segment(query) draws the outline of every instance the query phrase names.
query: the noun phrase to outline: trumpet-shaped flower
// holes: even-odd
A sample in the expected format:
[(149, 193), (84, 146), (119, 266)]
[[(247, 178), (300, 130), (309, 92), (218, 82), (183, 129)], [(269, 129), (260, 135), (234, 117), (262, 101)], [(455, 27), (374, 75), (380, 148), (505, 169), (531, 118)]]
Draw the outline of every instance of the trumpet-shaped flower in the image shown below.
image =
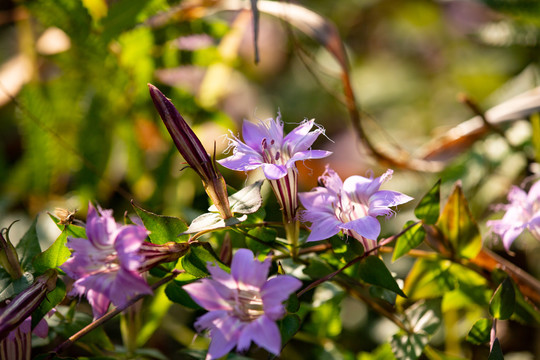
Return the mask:
[(509, 203), (501, 206), (507, 211), (501, 220), (491, 220), (487, 222), (487, 226), (491, 227), (492, 231), (501, 237), (505, 248), (508, 251), (514, 240), (526, 229), (538, 240), (540, 240), (540, 181), (537, 181), (530, 189), (528, 193), (518, 187), (513, 186), (508, 194), (508, 199)]
[(81, 295), (85, 294), (92, 307), (95, 319), (106, 312), (111, 302), (116, 306), (122, 306), (131, 298), (139, 294), (152, 294), (151, 289), (139, 273), (139, 269), (145, 257), (138, 252), (147, 234), (146, 228), (138, 225), (131, 225), (119, 226), (115, 221), (110, 210), (95, 209), (90, 203), (87, 219), (86, 231), (88, 239), (80, 238), (68, 238), (67, 246), (73, 251), (72, 257), (65, 262), (61, 267), (71, 278), (75, 279), (71, 295)]
[(230, 274), (216, 266), (207, 265), (212, 278), (206, 278), (183, 287), (196, 303), (209, 311), (195, 322), (195, 328), (199, 331), (207, 329), (211, 338), (207, 359), (213, 359), (221, 357), (231, 351), (236, 346), (237, 351), (244, 351), (248, 349), (252, 341), (272, 353), (278, 355), (281, 349), (281, 336), (275, 321), (284, 316), (285, 312), (283, 303), (289, 296), (293, 292), (301, 287), (301, 282), (292, 276), (280, 275), (268, 280), (268, 273), (271, 264), (269, 258), (262, 262), (255, 259), (252, 252), (246, 249), (239, 249), (233, 257)]
[[(315, 150), (309, 149), (320, 134), (324, 134), (324, 129), (316, 125), (313, 120), (306, 120), (284, 137), (283, 124), (280, 113), (276, 119), (268, 119), (257, 124), (247, 121), (243, 121), (242, 132), (244, 142), (232, 134), (228, 148), (233, 148), (233, 155), (218, 162), (225, 167), (233, 170), (246, 171), (261, 168), (266, 178), (270, 180), (274, 192), (284, 212), (284, 217), (288, 223), (295, 218), (297, 206), (297, 175), (296, 162), (311, 159), (321, 159), (332, 153), (324, 150)], [(318, 127), (314, 131), (310, 131), (314, 126)]]
[(337, 234), (341, 231), (345, 234), (353, 237), (362, 243), (366, 251), (374, 248), (378, 244), (376, 240), (380, 233), (381, 228), (377, 217), (383, 215), (390, 218), (395, 212), (389, 208), (412, 200), (412, 198), (399, 192), (384, 190), (379, 190), (381, 184), (390, 179), (393, 171), (389, 170), (381, 176), (376, 178), (367, 178), (360, 176), (351, 176), (343, 182), (337, 173), (327, 167), (326, 172), (318, 179), (325, 187), (316, 187), (312, 191), (299, 194), (300, 200), (306, 210), (301, 213), (302, 220), (311, 223), (311, 233), (306, 241), (316, 241), (326, 239)]

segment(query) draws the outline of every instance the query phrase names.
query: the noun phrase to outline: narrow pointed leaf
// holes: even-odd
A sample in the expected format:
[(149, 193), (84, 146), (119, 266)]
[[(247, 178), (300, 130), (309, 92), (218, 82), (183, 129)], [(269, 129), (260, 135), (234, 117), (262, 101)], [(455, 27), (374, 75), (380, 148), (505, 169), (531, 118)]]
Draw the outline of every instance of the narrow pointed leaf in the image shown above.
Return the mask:
[(27, 271), (31, 270), (31, 265), (33, 258), (41, 252), (40, 246), (36, 229), (37, 221), (37, 216), (28, 230), (16, 246), (16, 250), (19, 256), (19, 260), (23, 271)]
[(516, 298), (514, 288), (514, 286), (510, 277), (507, 277), (499, 286), (496, 290), (491, 300), (489, 308), (489, 312), (494, 318), (502, 320), (508, 320), (513, 313), (515, 308)]
[(440, 209), (440, 188), (441, 182), (440, 178), (437, 182), (421, 200), (417, 206), (414, 211), (416, 217), (422, 220), (426, 223), (431, 225), (436, 223), (439, 217)]
[[(407, 231), (398, 238), (395, 246), (393, 254), (392, 261), (396, 260), (421, 244), (425, 238), (426, 234), (422, 223), (420, 222), (413, 226)], [(405, 228), (411, 225), (414, 221), (408, 221), (403, 228)]]
[(481, 319), (475, 322), (475, 323), (469, 332), (466, 338), (467, 341), (475, 345), (480, 345), (489, 342), (490, 338), (490, 333), (492, 325), (491, 320), (487, 319)]
[[(234, 194), (228, 197), (232, 212), (234, 213), (249, 214), (254, 213), (261, 207), (262, 203), (261, 188), (263, 181), (261, 180), (247, 186), (242, 189)], [(218, 210), (216, 206), (212, 205), (208, 210), (212, 212), (217, 212)]]
[(301, 322), (300, 318), (295, 314), (289, 314), (279, 322), (279, 326), (282, 340), (282, 347), (289, 342), (292, 338), (300, 328)]
[(498, 338), (496, 338), (494, 342), (489, 355), (488, 360), (504, 360), (503, 352), (502, 351)]
[(187, 230), (187, 225), (179, 218), (168, 216), (158, 215), (143, 209), (133, 203), (133, 206), (137, 214), (141, 219), (147, 230), (150, 231), (149, 237), (151, 242), (155, 244), (164, 244), (171, 241), (178, 242), (183, 242), (187, 241), (189, 237), (187, 235), (183, 236), (178, 236), (182, 233)]
[(482, 241), (478, 227), (469, 209), (467, 201), (461, 189), (461, 185), (457, 182), (438, 220), (436, 225), (449, 244), (451, 252), (456, 256), (460, 258), (472, 259), (478, 254), (482, 246)]
[(410, 300), (415, 300), (427, 298), (434, 298), (442, 296), (447, 292), (454, 289), (456, 280), (449, 271), (450, 265), (449, 261), (418, 259), (405, 280), (404, 290), (408, 295)]
[(376, 256), (371, 255), (365, 258), (359, 265), (359, 275), (360, 279), (367, 283), (379, 286), (392, 291), (403, 297), (406, 297), (405, 293), (400, 289), (397, 283), (383, 261)]

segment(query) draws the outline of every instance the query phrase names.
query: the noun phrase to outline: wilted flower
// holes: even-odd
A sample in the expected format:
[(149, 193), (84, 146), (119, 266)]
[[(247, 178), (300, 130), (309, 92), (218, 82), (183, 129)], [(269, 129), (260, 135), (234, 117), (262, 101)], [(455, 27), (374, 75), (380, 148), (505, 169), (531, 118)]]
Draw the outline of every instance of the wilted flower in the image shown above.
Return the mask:
[(216, 164), (211, 159), (200, 141), (169, 99), (154, 86), (150, 84), (148, 84), (152, 99), (178, 150), (188, 164), (200, 177), (207, 193), (223, 218), (226, 219), (233, 217), (229, 204), (227, 194), (226, 184), (221, 174), (216, 168)]
[(315, 124), (313, 119), (304, 121), (284, 137), (283, 130), (283, 124), (280, 113), (276, 119), (268, 118), (265, 122), (261, 121), (257, 124), (247, 121), (243, 121), (242, 132), (244, 143), (235, 136), (231, 135), (229, 146), (233, 148), (233, 155), (218, 162), (225, 167), (233, 170), (248, 171), (261, 167), (266, 177), (270, 182), (284, 212), (284, 217), (287, 221), (291, 221), (295, 218), (297, 206), (297, 176), (296, 161), (301, 161), (309, 159), (321, 159), (332, 153), (324, 150), (310, 150), (311, 146), (320, 134), (324, 134), (324, 129), (318, 126), (316, 130), (310, 131)]
[(351, 176), (343, 182), (337, 173), (328, 167), (319, 180), (325, 187), (316, 187), (312, 191), (299, 194), (300, 200), (306, 209), (302, 214), (302, 220), (311, 223), (311, 233), (306, 241), (314, 241), (326, 239), (342, 231), (347, 235), (354, 237), (362, 243), (366, 251), (372, 249), (376, 246), (381, 227), (377, 217), (382, 215), (389, 217), (395, 213), (390, 207), (405, 203), (413, 199), (399, 192), (384, 190), (379, 190), (380, 185), (390, 179), (393, 171), (389, 170), (379, 178), (367, 178), (360, 176)]
[(501, 207), (507, 211), (501, 220), (491, 220), (487, 222), (487, 226), (491, 227), (492, 231), (501, 237), (505, 248), (508, 251), (513, 241), (526, 229), (538, 240), (540, 240), (540, 181), (537, 181), (530, 189), (528, 193), (518, 187), (513, 186), (508, 194), (508, 198), (509, 204), (501, 205)]
[(211, 341), (208, 352), (207, 359), (219, 358), (232, 350), (236, 346), (237, 351), (244, 351), (248, 349), (252, 341), (274, 354), (279, 354), (281, 347), (281, 336), (275, 321), (284, 316), (285, 312), (283, 303), (289, 296), (293, 292), (301, 287), (301, 282), (292, 276), (280, 275), (268, 280), (268, 273), (271, 264), (269, 258), (262, 262), (255, 260), (252, 251), (245, 249), (239, 249), (233, 257), (230, 274), (215, 265), (207, 265), (212, 278), (206, 278), (183, 287), (197, 304), (210, 311), (196, 320), (195, 327), (198, 331), (209, 330)]
[(115, 221), (110, 210), (95, 209), (90, 203), (88, 212), (86, 232), (88, 239), (80, 238), (68, 238), (67, 246), (73, 251), (72, 257), (65, 262), (61, 267), (70, 277), (76, 280), (73, 285), (71, 295), (81, 295), (85, 294), (93, 309), (94, 317), (97, 318), (106, 312), (111, 302), (116, 306), (122, 306), (131, 298), (139, 294), (152, 294), (150, 287), (138, 272), (145, 257), (138, 252), (147, 234), (146, 228), (138, 225), (129, 225), (119, 226)]
[(45, 298), (47, 294), (56, 287), (57, 274), (56, 270), (50, 269), (36, 279), (34, 283), (17, 295), (5, 308), (0, 310), (0, 339), (4, 339), (7, 335), (21, 325), (32, 314)]

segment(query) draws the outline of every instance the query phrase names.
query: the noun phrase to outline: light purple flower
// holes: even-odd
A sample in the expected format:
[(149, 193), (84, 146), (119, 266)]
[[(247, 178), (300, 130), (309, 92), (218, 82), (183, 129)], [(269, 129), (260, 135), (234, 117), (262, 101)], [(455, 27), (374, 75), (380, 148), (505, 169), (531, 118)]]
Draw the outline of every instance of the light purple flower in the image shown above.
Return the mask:
[[(266, 178), (270, 180), (274, 192), (284, 212), (284, 217), (288, 223), (296, 217), (297, 201), (297, 175), (296, 162), (311, 159), (321, 159), (332, 153), (324, 150), (315, 150), (309, 149), (320, 134), (324, 134), (324, 129), (315, 124), (313, 119), (304, 121), (287, 135), (283, 135), (283, 124), (280, 113), (275, 120), (271, 118), (257, 124), (247, 121), (243, 121), (242, 132), (244, 142), (232, 134), (229, 140), (229, 148), (233, 148), (233, 155), (218, 162), (225, 167), (233, 170), (244, 171), (253, 170), (260, 167)], [(318, 127), (314, 131), (310, 131), (314, 126)]]
[[(31, 327), (32, 317), (29, 316), (17, 327), (10, 332), (4, 339), (0, 339), (0, 360), (31, 360), (32, 332), (37, 336), (42, 338), (46, 338), (49, 330), (48, 325), (45, 319), (41, 319), (35, 327), (33, 331)], [(54, 311), (52, 310), (47, 316), (51, 316)]]
[(111, 302), (116, 306), (122, 306), (130, 299), (139, 294), (152, 294), (151, 289), (138, 271), (144, 258), (139, 252), (142, 243), (147, 236), (147, 232), (144, 227), (136, 225), (118, 225), (112, 216), (112, 210), (95, 209), (90, 203), (87, 219), (86, 232), (88, 239), (80, 238), (68, 238), (67, 246), (73, 251), (72, 257), (65, 262), (61, 267), (71, 278), (75, 279), (70, 295), (81, 295), (85, 294), (93, 310), (94, 318), (100, 317), (106, 312)]
[(501, 237), (505, 248), (508, 252), (513, 241), (526, 229), (538, 240), (540, 240), (540, 180), (531, 186), (531, 188), (528, 193), (518, 187), (513, 186), (508, 194), (508, 198), (509, 204), (500, 206), (507, 211), (501, 220), (491, 220), (487, 222), (487, 226), (491, 227), (492, 231)]
[(389, 208), (412, 200), (412, 198), (399, 192), (384, 190), (379, 190), (381, 184), (390, 179), (393, 171), (389, 170), (381, 176), (376, 178), (367, 178), (360, 176), (351, 176), (343, 182), (337, 173), (328, 167), (319, 180), (325, 187), (316, 187), (312, 191), (299, 194), (300, 201), (306, 209), (301, 216), (303, 221), (311, 223), (311, 233), (306, 241), (316, 241), (326, 239), (342, 231), (346, 235), (352, 236), (362, 243), (366, 251), (375, 248), (381, 229), (380, 224), (376, 217), (383, 215), (390, 218), (395, 212)]
[(207, 360), (221, 357), (230, 352), (235, 346), (238, 351), (248, 350), (252, 341), (269, 352), (278, 355), (281, 349), (281, 336), (275, 321), (283, 317), (285, 313), (283, 302), (295, 291), (301, 287), (301, 282), (292, 276), (284, 275), (279, 275), (268, 280), (268, 274), (271, 263), (269, 258), (262, 262), (255, 259), (252, 252), (247, 249), (239, 249), (233, 257), (230, 274), (215, 265), (207, 265), (212, 278), (206, 278), (183, 287), (196, 303), (209, 311), (198, 319), (195, 324), (196, 331), (209, 330), (211, 341), (208, 352)]

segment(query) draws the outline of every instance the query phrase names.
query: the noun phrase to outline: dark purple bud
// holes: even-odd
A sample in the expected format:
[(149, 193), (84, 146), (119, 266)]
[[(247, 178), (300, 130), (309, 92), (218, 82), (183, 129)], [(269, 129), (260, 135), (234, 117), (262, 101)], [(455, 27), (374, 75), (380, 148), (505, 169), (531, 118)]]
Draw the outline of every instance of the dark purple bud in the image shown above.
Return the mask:
[(206, 191), (224, 219), (233, 217), (228, 200), (226, 184), (221, 174), (216, 168), (215, 164), (212, 160), (195, 134), (177, 110), (170, 100), (153, 85), (148, 84), (151, 97), (155, 105), (177, 148), (190, 167), (195, 170), (202, 180)]

